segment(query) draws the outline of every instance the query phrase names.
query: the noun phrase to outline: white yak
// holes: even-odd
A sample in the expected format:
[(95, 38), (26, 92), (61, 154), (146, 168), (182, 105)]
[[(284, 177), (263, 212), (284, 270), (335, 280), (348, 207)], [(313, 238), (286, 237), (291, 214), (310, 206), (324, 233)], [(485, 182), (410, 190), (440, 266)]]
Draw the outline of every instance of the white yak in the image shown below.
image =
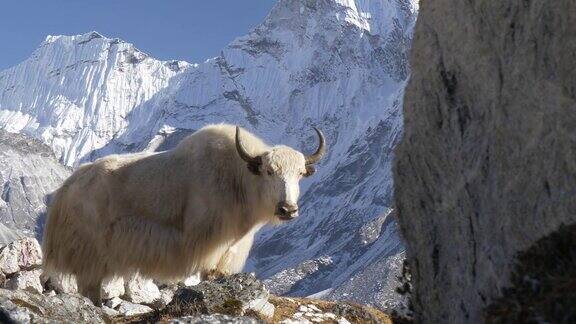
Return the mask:
[(255, 232), (266, 223), (278, 223), (295, 218), (298, 214), (299, 180), (314, 173), (313, 165), (325, 154), (325, 141), (321, 131), (315, 129), (319, 137), (319, 146), (314, 154), (307, 156), (287, 146), (268, 146), (259, 138), (236, 126), (220, 124), (207, 126), (182, 140), (174, 150), (157, 153), (141, 153), (108, 156), (79, 167), (57, 191), (49, 212), (43, 238), (44, 268), (47, 274), (70, 274), (76, 276), (80, 293), (89, 298), (96, 304), (101, 304), (100, 292), (102, 280), (115, 275), (123, 276), (135, 272), (158, 280), (176, 280), (198, 272), (215, 271), (222, 273), (236, 273), (242, 270), (252, 244)]

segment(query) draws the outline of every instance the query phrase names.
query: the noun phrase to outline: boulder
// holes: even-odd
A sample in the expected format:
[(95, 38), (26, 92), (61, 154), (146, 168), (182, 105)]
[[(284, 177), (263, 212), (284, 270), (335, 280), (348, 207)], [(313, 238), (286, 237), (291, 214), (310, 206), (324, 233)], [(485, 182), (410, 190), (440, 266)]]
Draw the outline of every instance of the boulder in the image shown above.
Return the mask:
[(152, 280), (143, 277), (138, 274), (134, 274), (125, 283), (125, 299), (134, 303), (152, 304), (157, 299), (161, 298), (160, 290), (159, 289)]
[(96, 307), (87, 299), (77, 295), (73, 295), (65, 294), (50, 296), (32, 293), (22, 290), (15, 291), (0, 289), (0, 320), (4, 323), (37, 323), (56, 322), (60, 323), (64, 322), (69, 323), (102, 323), (108, 321), (100, 308)]
[(217, 313), (238, 316), (244, 315), (248, 310), (258, 313), (264, 317), (272, 317), (274, 313), (274, 306), (268, 302), (269, 292), (261, 282), (257, 280), (253, 274), (240, 273), (212, 281), (204, 281), (196, 286), (181, 288), (176, 292), (171, 303), (165, 309), (166, 313), (188, 312), (191, 314), (195, 313), (212, 314)]
[(18, 245), (19, 247), (18, 264), (21, 269), (30, 269), (40, 267), (42, 263), (42, 252), (39, 242), (34, 238), (26, 237), (22, 239), (13, 243)]
[(15, 273), (22, 269), (25, 270), (29, 270), (40, 267), (42, 263), (42, 255), (41, 248), (37, 240), (33, 238), (25, 237), (0, 247), (0, 271), (7, 275)]
[[(479, 323), (484, 321), (485, 310), (511, 283), (512, 271), (518, 255), (533, 245), (539, 239), (557, 231), (561, 224), (569, 225), (576, 222), (576, 62), (576, 0), (537, 1), (446, 0), (442, 1), (421, 1), (411, 54), (411, 76), (405, 93), (404, 110), (404, 135), (396, 150), (395, 181), (395, 196), (399, 222), (406, 244), (414, 288), (412, 299), (417, 323)], [(541, 322), (554, 322), (541, 317)]]
[(255, 312), (266, 318), (271, 318), (274, 316), (275, 308), (268, 300), (268, 296), (262, 296), (262, 297), (251, 300), (246, 304), (245, 308), (246, 310), (250, 310)]
[(8, 275), (18, 272), (20, 268), (18, 264), (19, 254), (19, 250), (17, 244), (11, 243), (2, 247), (1, 246), (0, 255), (0, 271), (5, 274)]
[(118, 313), (126, 317), (140, 315), (148, 313), (153, 312), (153, 309), (145, 305), (134, 303), (127, 301), (122, 301), (117, 307), (117, 309)]
[(24, 290), (35, 293), (40, 294), (43, 292), (43, 286), (40, 279), (41, 274), (41, 270), (37, 269), (37, 270), (24, 271), (20, 271), (10, 278), (8, 280), (5, 285), (7, 289), (16, 290)]

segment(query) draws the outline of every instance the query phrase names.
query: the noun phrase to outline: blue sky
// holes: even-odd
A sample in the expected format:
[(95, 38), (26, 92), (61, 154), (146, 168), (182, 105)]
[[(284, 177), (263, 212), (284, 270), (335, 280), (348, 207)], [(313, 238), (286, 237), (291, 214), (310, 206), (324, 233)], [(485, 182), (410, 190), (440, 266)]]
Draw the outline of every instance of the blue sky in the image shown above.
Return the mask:
[(44, 39), (46, 35), (73, 35), (95, 30), (108, 37), (117, 37), (132, 43), (141, 50), (161, 60), (178, 59), (196, 63), (217, 55), (222, 48), (236, 37), (244, 34), (261, 22), (277, 0), (11, 0), (0, 2), (0, 62), (0, 71), (25, 60)]

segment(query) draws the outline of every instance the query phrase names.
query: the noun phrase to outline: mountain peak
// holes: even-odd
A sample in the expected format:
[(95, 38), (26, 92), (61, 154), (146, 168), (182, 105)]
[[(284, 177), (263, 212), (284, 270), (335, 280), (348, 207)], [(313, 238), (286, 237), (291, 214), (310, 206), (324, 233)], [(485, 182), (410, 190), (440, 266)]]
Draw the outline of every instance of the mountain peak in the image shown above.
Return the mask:
[[(108, 38), (95, 31), (91, 31), (83, 34), (73, 35), (47, 35), (44, 41), (40, 45), (36, 52), (44, 50), (47, 48), (56, 48), (63, 49), (67, 51), (73, 51), (75, 47), (88, 45), (95, 48), (103, 51), (109, 49), (111, 45), (120, 44), (127, 48), (131, 48), (141, 53), (133, 44), (124, 41), (118, 38)], [(82, 51), (86, 54), (89, 51)]]
[(413, 23), (413, 19), (418, 9), (418, 0), (412, 0), (382, 1), (360, 0), (329, 0), (325, 1), (305, 0), (280, 0), (267, 18), (265, 24), (269, 26), (280, 25), (284, 27), (292, 25), (296, 27), (306, 26), (310, 19), (319, 22), (326, 23), (335, 22), (339, 24), (343, 23), (353, 25), (360, 29), (373, 35), (378, 35), (385, 36), (391, 31), (391, 27), (395, 22), (404, 26)]
[[(47, 35), (42, 45), (55, 44), (59, 42), (74, 43), (81, 43), (81, 44), (89, 42), (94, 39), (101, 39), (105, 41), (113, 40), (104, 36), (96, 31), (91, 31), (86, 33), (77, 35)], [(120, 42), (124, 42), (116, 38), (115, 41)]]
[[(125, 126), (124, 119), (133, 108), (150, 99), (159, 91), (167, 86), (172, 77), (186, 69), (188, 63), (177, 61), (160, 61), (139, 50), (133, 45), (116, 38), (106, 38), (95, 30), (81, 35), (49, 35), (41, 45), (29, 58), (16, 66), (0, 72), (0, 126), (12, 132), (23, 132), (44, 140), (54, 151), (60, 160), (66, 164), (72, 164), (77, 158), (97, 148), (108, 141)], [(70, 143), (87, 144), (70, 150)]]

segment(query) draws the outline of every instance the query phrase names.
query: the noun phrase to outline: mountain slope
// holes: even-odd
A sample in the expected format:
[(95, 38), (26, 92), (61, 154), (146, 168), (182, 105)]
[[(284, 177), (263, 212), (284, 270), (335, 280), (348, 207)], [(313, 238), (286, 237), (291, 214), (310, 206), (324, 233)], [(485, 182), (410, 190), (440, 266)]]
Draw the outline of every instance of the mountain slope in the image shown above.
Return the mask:
[[(391, 203), (391, 153), (401, 131), (400, 106), (408, 74), (407, 55), (417, 8), (413, 0), (376, 1), (326, 0), (280, 0), (264, 22), (247, 35), (236, 39), (216, 57), (198, 65), (175, 62), (159, 62), (136, 50), (132, 45), (91, 33), (72, 37), (49, 37), (32, 58), (14, 68), (0, 73), (0, 127), (34, 135), (50, 145), (64, 163), (71, 165), (111, 153), (144, 150), (163, 150), (174, 146), (181, 138), (208, 123), (225, 122), (241, 124), (272, 143), (284, 143), (309, 152), (317, 144), (311, 126), (319, 126), (326, 135), (330, 148), (316, 175), (302, 182), (301, 218), (287, 225), (262, 231), (256, 241), (247, 269), (257, 271), (260, 276), (275, 278), (307, 264), (318, 270), (290, 279), (283, 289), (286, 294), (307, 295), (338, 288), (371, 264), (399, 255), (403, 251), (394, 222), (388, 214)], [(11, 85), (20, 78), (40, 96), (32, 95), (16, 104), (24, 93), (11, 93)], [(45, 71), (35, 72), (40, 56), (66, 71), (55, 77)], [(63, 81), (81, 84), (73, 92), (59, 87)], [(364, 239), (367, 232), (373, 233), (369, 240)], [(343, 296), (344, 288), (333, 293)], [(81, 50), (92, 42), (91, 50)], [(394, 276), (384, 270), (383, 276)]]
[(46, 211), (46, 202), (50, 193), (57, 188), (70, 173), (69, 169), (59, 164), (49, 147), (35, 139), (18, 134), (11, 134), (0, 129), (0, 243), (7, 243), (23, 234), (33, 235), (41, 230), (37, 226), (38, 217), (43, 217)]

